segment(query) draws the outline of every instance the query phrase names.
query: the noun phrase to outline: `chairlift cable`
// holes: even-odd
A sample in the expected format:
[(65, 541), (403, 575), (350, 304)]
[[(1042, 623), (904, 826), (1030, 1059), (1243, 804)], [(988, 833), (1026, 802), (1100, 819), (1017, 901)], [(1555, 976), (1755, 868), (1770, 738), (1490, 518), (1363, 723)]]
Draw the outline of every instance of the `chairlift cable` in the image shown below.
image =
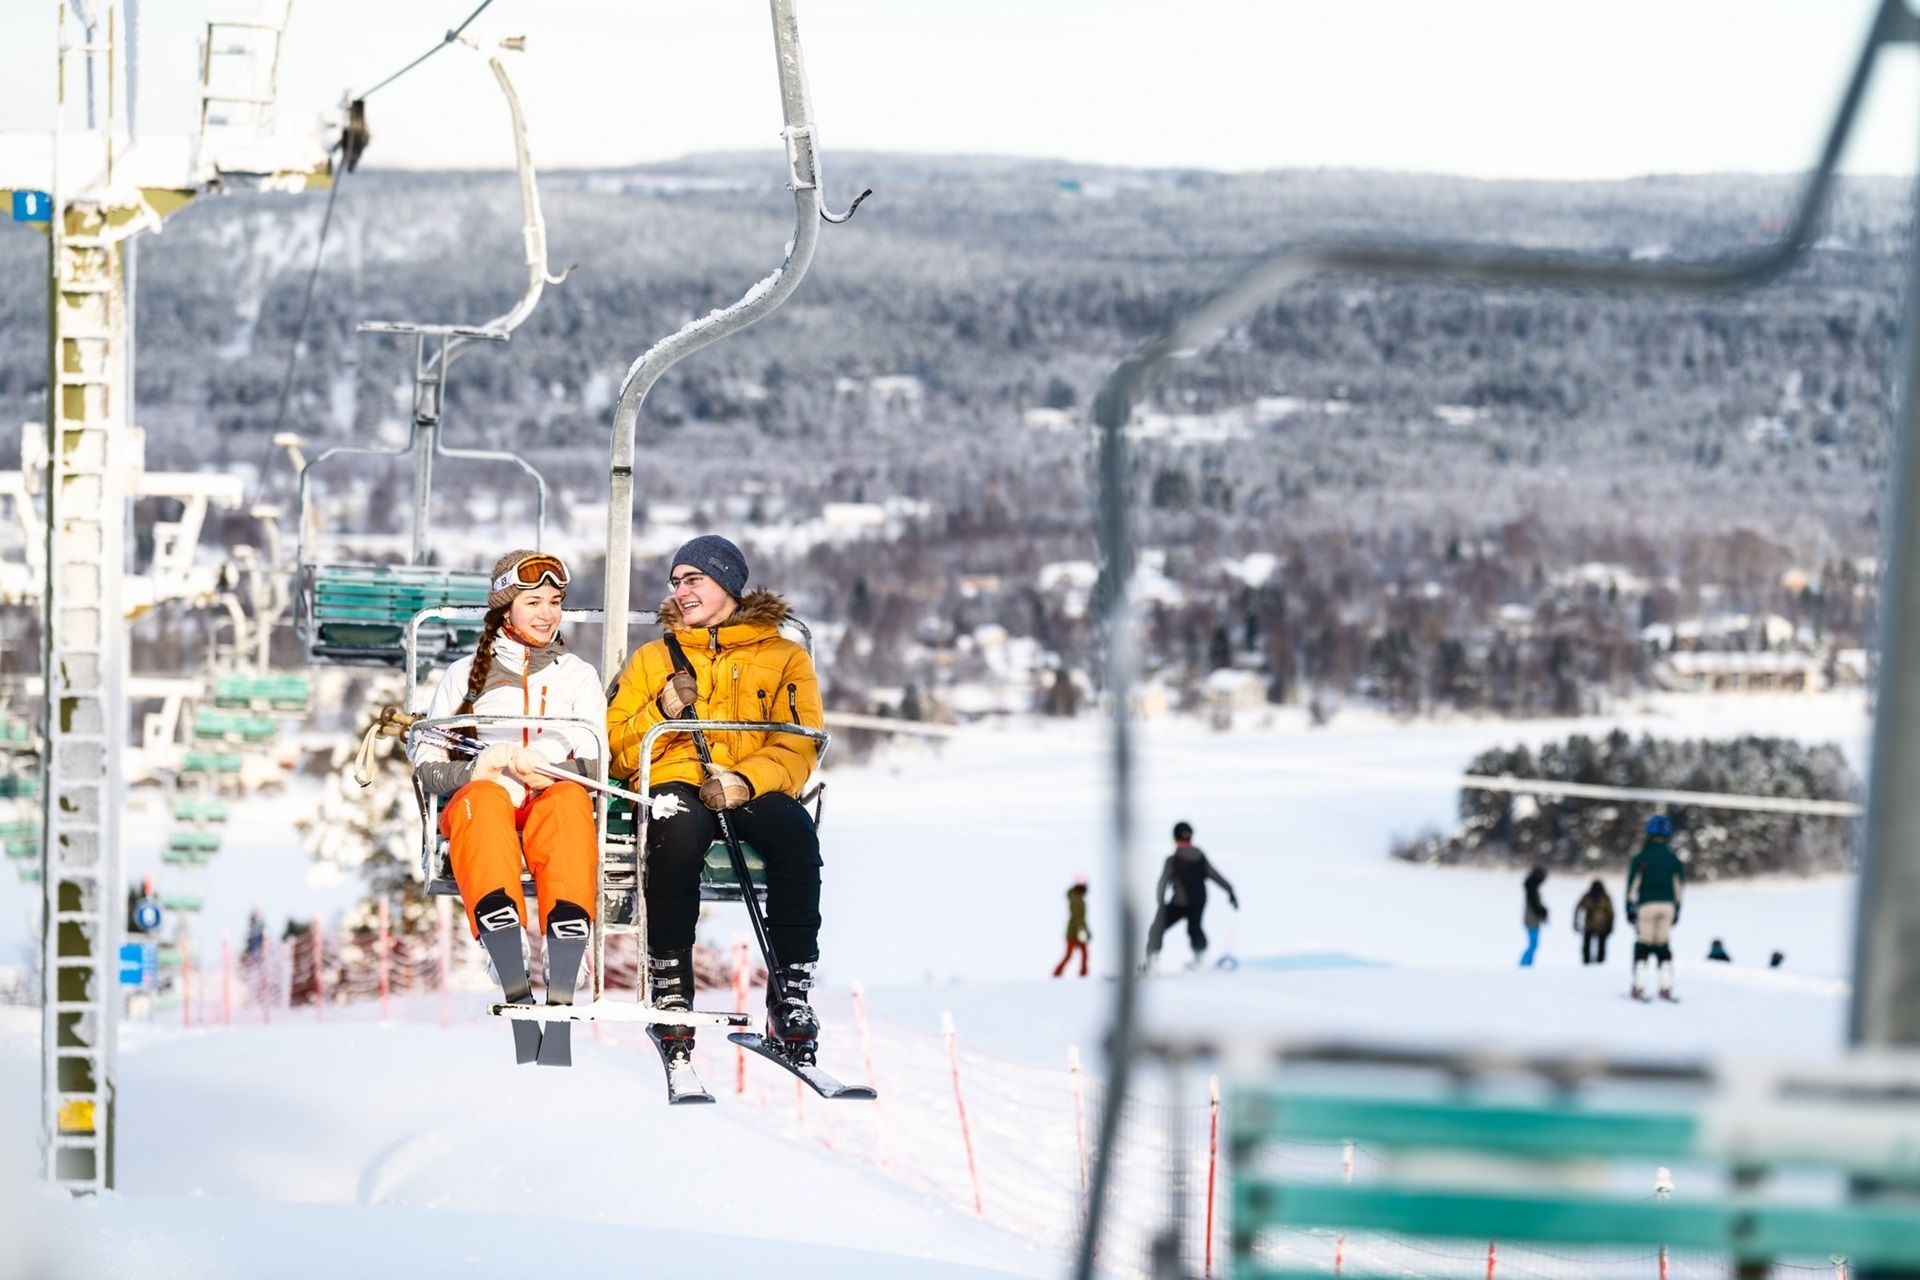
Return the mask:
[(458, 26), (446, 32), (441, 41), (392, 74), (358, 96), (358, 100), (363, 101), (374, 93), (399, 79), (457, 40), (471, 23), (494, 1), (484, 0)]
[[(336, 166), (317, 241), (315, 257), (305, 286), (302, 305), (290, 347), (266, 454), (254, 477), (252, 497), (257, 499), (260, 487), (277, 446), (272, 442), (282, 429), (298, 364), (301, 346), (310, 316), (311, 307), (339, 192), (350, 169), (343, 166)], [(336, 157), (342, 148), (335, 147)]]
[[(283, 426), (298, 362), (300, 346), (310, 315), (312, 301), (339, 190), (352, 165), (337, 165), (316, 247), (315, 259), (306, 284), (301, 310), (281, 387), (271, 436), (279, 433)], [(440, 42), (354, 99), (362, 103), (374, 93), (397, 80), (458, 39), (466, 29), (494, 0), (484, 0), (456, 27), (447, 31)], [(253, 496), (257, 498), (260, 484), (276, 447), (270, 442), (261, 466), (256, 473)], [(344, 156), (344, 141), (335, 150), (337, 159)]]

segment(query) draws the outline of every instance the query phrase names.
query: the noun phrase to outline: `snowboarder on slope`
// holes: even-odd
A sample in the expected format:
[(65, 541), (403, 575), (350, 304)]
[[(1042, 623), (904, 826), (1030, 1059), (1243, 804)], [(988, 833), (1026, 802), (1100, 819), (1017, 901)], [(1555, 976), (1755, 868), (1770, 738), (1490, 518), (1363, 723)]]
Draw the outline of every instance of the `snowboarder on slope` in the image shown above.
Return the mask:
[(1605, 964), (1607, 942), (1615, 925), (1614, 906), (1602, 880), (1595, 878), (1586, 894), (1578, 901), (1573, 914), (1573, 929), (1582, 935), (1582, 964)]
[(1519, 960), (1520, 967), (1531, 967), (1536, 956), (1539, 942), (1540, 930), (1548, 918), (1548, 910), (1539, 892), (1540, 887), (1548, 875), (1543, 867), (1536, 865), (1531, 869), (1524, 882), (1523, 924), (1528, 938), (1528, 947)]
[(1671, 940), (1671, 930), (1678, 923), (1684, 888), (1684, 867), (1667, 842), (1673, 828), (1667, 816), (1655, 814), (1646, 824), (1647, 840), (1631, 861), (1624, 900), (1627, 918), (1636, 928), (1631, 996), (1646, 1000), (1646, 972), (1649, 959), (1657, 962), (1661, 999), (1674, 1000)]
[(1218, 883), (1227, 893), (1231, 907), (1238, 909), (1237, 895), (1229, 882), (1212, 865), (1202, 850), (1192, 844), (1193, 827), (1182, 820), (1173, 829), (1176, 849), (1165, 861), (1155, 894), (1157, 911), (1149, 931), (1144, 968), (1150, 968), (1158, 956), (1166, 930), (1184, 918), (1195, 967), (1201, 964), (1208, 942), (1203, 925), (1208, 880)]
[(1088, 884), (1086, 877), (1080, 876), (1067, 891), (1069, 916), (1066, 928), (1066, 950), (1052, 974), (1057, 978), (1063, 975), (1076, 950), (1080, 956), (1079, 976), (1084, 977), (1088, 975), (1089, 954), (1088, 947), (1091, 937), (1086, 918), (1086, 895)]
[(1706, 958), (1709, 961), (1731, 963), (1731, 957), (1725, 948), (1721, 938), (1713, 938), (1711, 942), (1709, 951)]
[[(821, 856), (813, 820), (799, 800), (818, 759), (815, 741), (792, 733), (718, 732), (706, 734), (714, 765), (704, 769), (690, 734), (663, 733), (654, 742), (650, 779), (655, 795), (678, 795), (681, 812), (648, 822), (646, 900), (650, 975), (656, 1008), (691, 1009), (694, 988), (692, 954), (700, 905), (699, 880), (707, 849), (720, 833), (715, 811), (727, 810), (735, 834), (758, 850), (766, 867), (768, 935), (785, 989), (785, 999), (775, 1007), (771, 982), (766, 1038), (802, 1065), (816, 1061), (819, 1023), (807, 1000), (819, 955)], [(816, 673), (806, 649), (778, 630), (790, 613), (782, 597), (764, 588), (748, 592), (749, 563), (734, 542), (710, 533), (684, 543), (669, 561), (670, 596), (657, 609), (664, 635), (632, 653), (607, 713), (614, 773), (630, 778), (638, 774), (640, 742), (651, 727), (691, 709), (698, 719), (779, 722), (821, 729), (824, 715)], [(686, 1062), (693, 1049), (693, 1027), (667, 1024), (659, 1032), (670, 1062)], [(667, 640), (676, 640), (688, 669), (681, 669)]]
[[(461, 731), (484, 746), (476, 757), (458, 757), (444, 748), (424, 744), (414, 753), (414, 775), (426, 793), (446, 797), (438, 825), (450, 844), (451, 865), (474, 936), (483, 944), (508, 1002), (527, 1002), (530, 992), (523, 948), (522, 862), (535, 880), (540, 927), (546, 936), (548, 1003), (570, 1003), (595, 911), (598, 844), (593, 803), (586, 788), (536, 771), (546, 765), (591, 776), (600, 751), (596, 738), (583, 727), (503, 722)], [(518, 549), (496, 562), (477, 652), (450, 665), (429, 703), (428, 718), (474, 715), (602, 722), (606, 703), (595, 668), (567, 650), (559, 631), (569, 572), (558, 556)], [(519, 1061), (570, 1064), (570, 1023), (542, 1025), (517, 1019), (513, 1024)]]

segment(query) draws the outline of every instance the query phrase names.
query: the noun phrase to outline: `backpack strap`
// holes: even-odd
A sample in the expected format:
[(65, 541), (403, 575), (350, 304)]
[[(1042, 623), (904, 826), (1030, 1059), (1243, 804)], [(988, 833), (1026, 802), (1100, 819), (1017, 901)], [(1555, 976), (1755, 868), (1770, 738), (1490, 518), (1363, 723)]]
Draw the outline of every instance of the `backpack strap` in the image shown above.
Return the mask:
[(669, 631), (664, 635), (664, 640), (674, 667), (676, 671), (693, 674), (693, 669), (687, 656), (676, 635)]

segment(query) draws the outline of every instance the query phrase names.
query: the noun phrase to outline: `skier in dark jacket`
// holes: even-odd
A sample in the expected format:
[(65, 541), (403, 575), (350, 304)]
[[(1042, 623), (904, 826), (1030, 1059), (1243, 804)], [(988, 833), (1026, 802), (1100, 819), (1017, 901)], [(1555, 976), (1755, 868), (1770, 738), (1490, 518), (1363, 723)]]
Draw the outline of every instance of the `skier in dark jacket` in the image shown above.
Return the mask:
[(1539, 943), (1540, 930), (1548, 918), (1548, 910), (1538, 890), (1548, 875), (1544, 868), (1536, 865), (1530, 871), (1524, 882), (1525, 900), (1523, 910), (1523, 926), (1527, 932), (1528, 945), (1519, 962), (1521, 967), (1531, 967), (1534, 961)]
[(1184, 919), (1195, 965), (1201, 962), (1208, 943), (1202, 924), (1207, 898), (1207, 881), (1214, 881), (1226, 892), (1231, 906), (1238, 910), (1237, 895), (1229, 882), (1212, 865), (1202, 850), (1192, 844), (1193, 827), (1184, 821), (1174, 826), (1175, 851), (1165, 861), (1155, 895), (1157, 911), (1148, 934), (1146, 959), (1142, 968), (1150, 968), (1159, 954), (1166, 929)]
[(1086, 917), (1087, 880), (1081, 876), (1067, 891), (1069, 917), (1066, 928), (1066, 950), (1052, 974), (1057, 978), (1063, 975), (1076, 950), (1080, 956), (1079, 977), (1088, 976), (1088, 946), (1091, 936)]
[(1657, 962), (1661, 999), (1674, 1000), (1671, 931), (1679, 920), (1685, 880), (1684, 867), (1666, 841), (1673, 831), (1669, 818), (1657, 814), (1647, 821), (1647, 840), (1630, 864), (1625, 903), (1627, 919), (1636, 926), (1636, 935), (1631, 995), (1636, 999), (1646, 999), (1645, 979), (1648, 960)]
[(1587, 892), (1578, 902), (1573, 914), (1573, 928), (1582, 935), (1582, 964), (1605, 963), (1607, 941), (1614, 927), (1614, 906), (1603, 882), (1595, 878)]

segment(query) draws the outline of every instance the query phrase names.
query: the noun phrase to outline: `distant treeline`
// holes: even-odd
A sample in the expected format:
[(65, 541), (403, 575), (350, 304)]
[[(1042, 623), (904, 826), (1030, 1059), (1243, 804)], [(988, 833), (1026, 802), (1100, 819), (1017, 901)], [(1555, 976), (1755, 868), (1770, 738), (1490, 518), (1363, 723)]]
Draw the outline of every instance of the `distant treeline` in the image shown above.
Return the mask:
[[(1749, 736), (1725, 741), (1637, 739), (1617, 730), (1603, 739), (1577, 735), (1534, 752), (1524, 746), (1486, 751), (1469, 763), (1468, 774), (1609, 786), (1832, 801), (1859, 800), (1860, 783), (1837, 746), (1804, 744), (1790, 739)], [(1394, 858), (1434, 864), (1517, 867), (1535, 865), (1578, 873), (1620, 873), (1642, 842), (1652, 804), (1540, 796), (1463, 787), (1460, 798), (1460, 825), (1450, 834), (1429, 834), (1395, 844)], [(1769, 873), (1806, 874), (1852, 868), (1855, 859), (1856, 819), (1677, 805), (1666, 809), (1675, 828), (1671, 843), (1684, 860), (1691, 878), (1701, 881)]]

